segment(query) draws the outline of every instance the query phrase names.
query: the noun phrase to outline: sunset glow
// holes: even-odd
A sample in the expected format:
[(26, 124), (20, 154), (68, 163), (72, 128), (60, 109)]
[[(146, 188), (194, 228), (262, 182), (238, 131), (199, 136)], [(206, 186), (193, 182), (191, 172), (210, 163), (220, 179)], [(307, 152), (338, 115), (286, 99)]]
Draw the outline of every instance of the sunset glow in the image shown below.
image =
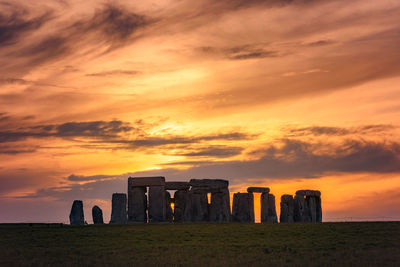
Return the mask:
[[(315, 1), (254, 0), (190, 1), (93, 1), (6, 0), (0, 2), (0, 222), (67, 222), (73, 199), (83, 199), (86, 215), (95, 204), (102, 207), (106, 222), (110, 219), (112, 192), (127, 192), (127, 177), (163, 175), (167, 181), (187, 181), (192, 178), (217, 178), (230, 180), (230, 192), (245, 192), (248, 186), (267, 186), (275, 196), (278, 216), (280, 196), (301, 189), (314, 189), (322, 192), (323, 221), (350, 220), (400, 220), (400, 19), (400, 2), (395, 0)], [(259, 195), (255, 198), (256, 222), (259, 218)]]

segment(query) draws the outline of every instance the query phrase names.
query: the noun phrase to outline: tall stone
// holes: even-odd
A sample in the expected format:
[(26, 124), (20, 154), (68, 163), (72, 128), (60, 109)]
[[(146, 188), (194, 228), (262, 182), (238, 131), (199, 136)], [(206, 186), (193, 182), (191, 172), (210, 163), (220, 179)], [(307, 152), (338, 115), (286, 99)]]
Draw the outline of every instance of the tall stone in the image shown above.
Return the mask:
[(165, 193), (166, 212), (166, 221), (168, 222), (172, 222), (173, 220), (173, 211), (171, 205), (171, 196), (169, 192), (167, 190)]
[(261, 222), (272, 223), (277, 223), (277, 217), (275, 203), (275, 196), (272, 194), (266, 193), (262, 193), (261, 196)]
[(96, 205), (92, 208), (92, 215), (93, 223), (96, 224), (101, 224), (105, 223), (103, 221), (103, 214), (101, 209)]
[(147, 188), (143, 186), (139, 186), (141, 187), (131, 187), (128, 191), (128, 221), (131, 222), (142, 222), (146, 223), (147, 221), (147, 198), (146, 194)]
[(174, 222), (177, 222), (190, 221), (190, 218), (187, 219), (189, 220), (185, 220), (185, 211), (187, 203), (191, 204), (189, 202), (188, 195), (188, 191), (186, 190), (177, 190), (174, 194)]
[(321, 201), (321, 197), (316, 197), (316, 206), (317, 212), (316, 210), (317, 216), (317, 222), (322, 222), (322, 212)]
[(233, 203), (232, 220), (236, 222), (253, 222), (254, 224), (254, 198), (253, 193), (235, 193), (233, 197)]
[(150, 186), (149, 189), (149, 199), (148, 212), (149, 222), (164, 222), (166, 219), (166, 209), (165, 190), (165, 186)]
[(210, 215), (210, 221), (215, 222), (228, 222), (231, 220), (230, 203), (230, 199), (229, 192), (228, 188), (224, 188), (219, 192), (211, 193)]
[(114, 193), (112, 196), (112, 210), (110, 223), (126, 223), (127, 221), (127, 199), (126, 194), (122, 193)]
[(83, 202), (80, 200), (74, 200), (69, 217), (71, 226), (72, 225), (84, 225), (84, 217), (83, 206)]
[(280, 220), (281, 223), (290, 223), (294, 222), (294, 202), (293, 197), (294, 196), (285, 194), (281, 196), (281, 200), (280, 207), (281, 207)]
[(187, 201), (185, 205), (184, 217), (184, 221), (199, 222), (204, 222), (209, 220), (208, 204), (208, 200), (207, 193), (202, 193), (200, 192), (196, 193), (188, 190)]
[(305, 196), (296, 194), (294, 198), (294, 221), (297, 222), (306, 222), (307, 220), (306, 216), (307, 208), (305, 202)]
[(295, 207), (294, 214), (294, 218), (295, 222), (322, 222), (321, 196), (321, 192), (316, 190), (298, 190), (294, 199)]
[(308, 215), (310, 219), (311, 222), (317, 222), (317, 212), (316, 201), (316, 197), (312, 196), (308, 197), (306, 197), (305, 202), (306, 200), (306, 205), (308, 209)]

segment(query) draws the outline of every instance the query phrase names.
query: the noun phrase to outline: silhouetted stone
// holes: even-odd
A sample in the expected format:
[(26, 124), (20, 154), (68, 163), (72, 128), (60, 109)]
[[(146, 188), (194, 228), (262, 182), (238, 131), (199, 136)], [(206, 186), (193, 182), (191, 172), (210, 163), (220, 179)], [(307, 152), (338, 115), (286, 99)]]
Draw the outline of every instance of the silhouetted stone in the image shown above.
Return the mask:
[[(187, 190), (177, 190), (174, 195), (174, 222), (181, 222), (185, 221), (185, 209), (186, 205), (189, 205), (188, 192)], [(190, 221), (190, 217), (189, 219), (186, 221)]]
[(299, 195), (313, 197), (319, 197), (321, 196), (321, 192), (317, 190), (298, 190), (297, 192), (296, 190), (296, 195)]
[(322, 212), (321, 201), (321, 197), (316, 197), (316, 210), (317, 222), (322, 222)]
[(247, 192), (252, 193), (269, 193), (270, 191), (271, 190), (267, 187), (248, 187), (247, 190)]
[(210, 214), (210, 221), (215, 222), (228, 222), (231, 220), (230, 207), (230, 203), (229, 192), (228, 188), (223, 188), (225, 189), (221, 189), (220, 188), (221, 192), (212, 193), (211, 195)]
[(199, 222), (209, 221), (208, 205), (208, 201), (207, 194), (203, 193), (198, 194), (188, 190), (187, 201), (185, 205), (184, 217), (184, 221)]
[(275, 196), (272, 194), (266, 193), (262, 193), (261, 196), (261, 222), (272, 223), (277, 223), (277, 219), (275, 203)]
[(148, 212), (149, 222), (164, 222), (166, 219), (166, 209), (165, 190), (165, 186), (150, 186), (149, 189), (149, 199)]
[(189, 190), (190, 188), (190, 184), (187, 182), (166, 182), (165, 185), (165, 189), (168, 190)]
[(201, 188), (201, 187), (208, 188), (211, 190), (228, 188), (229, 184), (229, 182), (228, 180), (218, 179), (191, 179), (190, 182), (189, 182), (192, 187), (196, 187)]
[(74, 200), (71, 210), (69, 218), (70, 218), (70, 224), (73, 225), (84, 225), (84, 217), (83, 206), (83, 202), (80, 200)]
[(238, 222), (254, 222), (254, 198), (253, 193), (235, 193), (233, 197), (233, 203), (232, 220)]
[(166, 221), (168, 222), (172, 222), (173, 220), (173, 211), (171, 205), (171, 196), (169, 192), (167, 190), (165, 193), (166, 212)]
[(294, 221), (297, 222), (306, 222), (307, 220), (306, 215), (305, 196), (303, 195), (296, 194), (294, 198)]
[(128, 191), (128, 221), (131, 222), (147, 222), (147, 199), (146, 194), (147, 188), (143, 186), (141, 187), (131, 187)]
[(126, 223), (127, 221), (127, 199), (126, 194), (122, 193), (114, 193), (112, 196), (112, 210), (110, 223)]
[(101, 224), (105, 223), (103, 221), (103, 214), (101, 209), (100, 209), (97, 205), (92, 208), (92, 215), (93, 223), (96, 224)]
[(159, 176), (155, 176), (151, 177), (129, 177), (128, 180), (128, 192), (130, 188), (137, 187), (156, 186), (165, 186), (165, 177)]
[(322, 220), (321, 197), (321, 192), (316, 190), (297, 190), (294, 200), (295, 205), (294, 214), (294, 222), (321, 222)]
[(283, 222), (291, 223), (294, 222), (294, 200), (292, 195), (283, 195), (282, 194), (281, 199), (280, 208), (281, 206), (280, 220), (281, 224)]

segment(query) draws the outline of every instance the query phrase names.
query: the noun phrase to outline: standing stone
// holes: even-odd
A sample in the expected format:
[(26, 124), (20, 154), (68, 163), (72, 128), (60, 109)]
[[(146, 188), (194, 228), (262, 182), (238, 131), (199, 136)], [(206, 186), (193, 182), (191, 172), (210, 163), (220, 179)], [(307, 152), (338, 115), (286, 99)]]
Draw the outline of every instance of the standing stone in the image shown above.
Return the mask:
[(293, 197), (294, 196), (285, 194), (281, 196), (281, 200), (280, 207), (281, 207), (280, 220), (281, 223), (290, 223), (294, 222), (294, 202)]
[(317, 212), (316, 210), (317, 216), (317, 222), (322, 222), (322, 212), (321, 201), (321, 197), (316, 197), (316, 208)]
[(221, 189), (221, 192), (211, 193), (210, 215), (210, 221), (217, 222), (228, 222), (231, 220), (230, 203), (229, 192), (228, 188), (223, 188), (225, 189)]
[(168, 222), (172, 222), (173, 220), (173, 213), (171, 205), (171, 196), (169, 192), (167, 191), (165, 191), (165, 195), (166, 211), (166, 221)]
[(165, 190), (165, 186), (150, 186), (149, 189), (149, 199), (148, 212), (149, 222), (164, 222), (166, 219), (166, 209)]
[(306, 200), (306, 205), (308, 209), (308, 215), (310, 219), (311, 222), (317, 222), (317, 212), (316, 201), (316, 197), (312, 196), (308, 197), (306, 197), (305, 202)]
[(305, 196), (296, 194), (294, 198), (294, 221), (297, 222), (305, 222), (307, 221), (306, 216), (306, 211)]
[(127, 221), (127, 199), (126, 194), (122, 193), (114, 193), (112, 196), (112, 210), (110, 223), (126, 223)]
[(266, 193), (262, 193), (261, 196), (261, 222), (272, 223), (277, 223), (277, 219), (275, 203), (275, 196), (272, 194)]
[(146, 194), (147, 188), (143, 186), (139, 187), (131, 187), (131, 188), (128, 192), (128, 221), (131, 222), (142, 222), (146, 223), (147, 221), (147, 199)]
[(184, 217), (184, 221), (198, 222), (202, 222), (210, 220), (209, 219), (208, 204), (208, 200), (207, 193), (197, 193), (190, 191), (188, 191), (188, 195), (187, 202), (185, 205)]
[(101, 224), (105, 223), (103, 221), (103, 214), (101, 209), (96, 205), (92, 208), (92, 213), (93, 223), (96, 224)]
[[(191, 204), (189, 202), (188, 195), (188, 191), (186, 190), (177, 190), (174, 194), (174, 222), (177, 222), (190, 221), (190, 217), (189, 220), (185, 220), (185, 211), (187, 203)], [(191, 213), (189, 212), (188, 212), (189, 214)]]
[(270, 191), (271, 190), (267, 187), (248, 187), (247, 190), (247, 192), (252, 193), (269, 193)]
[(233, 205), (232, 220), (238, 222), (253, 222), (254, 224), (254, 198), (253, 193), (235, 193), (233, 197)]
[(321, 197), (321, 192), (316, 190), (296, 190), (296, 195), (294, 200), (295, 204), (295, 211), (294, 218), (295, 222), (318, 222), (322, 221)]
[(84, 217), (83, 206), (83, 202), (80, 200), (74, 200), (69, 217), (70, 219), (70, 224), (73, 225), (84, 225)]

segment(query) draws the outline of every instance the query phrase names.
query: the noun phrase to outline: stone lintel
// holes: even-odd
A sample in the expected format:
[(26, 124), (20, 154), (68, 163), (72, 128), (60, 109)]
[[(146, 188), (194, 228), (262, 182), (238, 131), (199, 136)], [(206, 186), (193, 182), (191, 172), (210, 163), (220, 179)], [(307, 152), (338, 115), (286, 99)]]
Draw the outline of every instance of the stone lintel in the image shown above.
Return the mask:
[(247, 190), (247, 192), (252, 193), (268, 193), (270, 192), (270, 188), (266, 187), (248, 187)]
[(190, 186), (189, 182), (166, 182), (165, 185), (165, 189), (168, 190), (186, 190), (190, 189)]
[(152, 186), (165, 186), (165, 177), (159, 176), (155, 176), (151, 177), (129, 177), (128, 180), (128, 184), (129, 188), (135, 187)]
[(192, 187), (203, 187), (208, 188), (206, 187), (218, 189), (226, 188), (229, 186), (229, 182), (228, 180), (218, 179), (191, 179), (190, 182), (189, 182)]
[(297, 192), (296, 190), (296, 195), (312, 197), (312, 196), (315, 197), (319, 197), (321, 196), (321, 192), (317, 190), (298, 190)]
[(281, 202), (286, 203), (293, 200), (293, 196), (288, 194), (285, 194), (281, 196)]

